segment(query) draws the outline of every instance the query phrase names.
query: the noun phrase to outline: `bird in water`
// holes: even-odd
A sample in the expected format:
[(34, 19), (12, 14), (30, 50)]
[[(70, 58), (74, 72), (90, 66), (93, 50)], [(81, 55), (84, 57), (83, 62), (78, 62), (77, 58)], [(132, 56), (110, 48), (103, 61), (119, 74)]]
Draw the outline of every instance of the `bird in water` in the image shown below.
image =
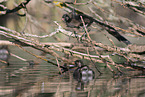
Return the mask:
[(84, 65), (84, 64), (81, 60), (76, 60), (75, 63), (76, 67), (77, 65), (77, 70), (76, 68), (73, 74), (73, 76), (77, 81), (81, 81), (85, 83), (89, 82), (89, 81), (94, 79), (95, 75), (94, 71), (93, 70), (88, 67), (90, 66)]

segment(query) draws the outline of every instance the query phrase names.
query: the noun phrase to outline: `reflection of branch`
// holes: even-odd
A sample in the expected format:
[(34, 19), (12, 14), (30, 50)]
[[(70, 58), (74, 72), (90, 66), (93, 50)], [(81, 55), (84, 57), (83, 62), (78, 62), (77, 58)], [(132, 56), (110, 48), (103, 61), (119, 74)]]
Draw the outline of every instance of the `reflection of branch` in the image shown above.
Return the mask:
[(145, 7), (140, 4), (141, 5), (133, 5), (133, 3), (129, 2), (128, 2), (124, 4), (125, 6), (134, 11), (142, 14), (145, 15)]
[[(97, 55), (92, 55), (79, 52), (72, 50), (74, 49), (70, 49), (60, 46), (59, 46), (56, 44), (52, 44), (49, 46), (44, 45), (46, 44), (37, 43), (33, 41), (27, 39), (20, 36), (19, 36), (12, 34), (9, 33), (13, 33), (18, 34), (18, 32), (11, 30), (7, 28), (1, 27), (0, 25), (1, 32), (0, 30), (0, 34), (9, 38), (13, 40), (11, 41), (16, 44), (24, 45), (32, 47), (36, 49), (44, 52), (51, 55), (51, 56), (56, 57), (61, 60), (65, 62), (71, 63), (69, 59), (65, 59), (67, 58), (61, 56), (54, 51), (56, 51), (61, 52), (67, 54), (73, 55), (75, 58), (75, 56), (81, 58), (87, 59), (90, 60), (90, 58), (95, 62), (104, 63), (103, 58), (107, 64), (108, 68), (112, 71), (114, 69), (111, 69), (110, 65), (112, 65), (116, 66), (119, 70), (118, 66), (122, 66), (122, 65), (114, 63), (113, 61), (110, 61), (110, 55), (102, 55), (100, 53), (99, 57), (97, 53)], [(83, 37), (82, 37), (82, 41), (88, 42), (86, 43), (88, 44), (92, 44), (94, 49), (96, 49), (96, 47), (99, 47), (104, 49), (104, 51), (113, 52), (115, 53), (111, 54), (111, 56), (114, 56), (116, 54), (120, 56), (121, 57), (125, 58), (127, 61), (128, 63), (131, 59), (131, 62), (134, 62), (134, 58), (130, 58), (132, 57), (132, 51), (127, 48), (112, 47), (108, 45), (105, 45), (101, 43), (96, 43), (96, 41), (90, 40)], [(57, 22), (55, 22), (58, 26), (58, 28), (56, 32), (57, 33), (62, 33), (70, 37), (79, 38), (81, 38), (81, 36), (80, 35), (76, 35), (72, 34), (74, 32), (67, 31), (60, 26)], [(49, 63), (51, 63), (51, 61), (45, 60), (46, 61)], [(31, 53), (29, 53), (32, 55), (35, 55)], [(101, 55), (102, 60), (100, 58)], [(64, 68), (62, 67), (60, 66), (60, 68)], [(136, 56), (136, 57), (140, 58), (137, 56)], [(57, 66), (59, 65), (55, 64)], [(127, 53), (131, 53), (129, 54), (128, 54)], [(54, 33), (53, 31), (52, 33)], [(126, 54), (128, 55), (126, 56)], [(134, 68), (136, 68), (135, 66)], [(54, 65), (53, 63), (52, 64)]]
[(83, 11), (76, 8), (75, 8), (69, 4), (64, 2), (56, 2), (58, 3), (54, 2), (49, 2), (51, 1), (47, 2), (48, 3), (53, 3), (57, 6), (64, 9), (65, 11), (67, 8), (67, 12), (69, 9), (69, 12), (72, 12), (74, 9), (76, 13), (88, 18), (89, 19), (94, 21), (92, 22), (94, 22), (98, 25), (102, 27), (104, 29), (110, 34), (116, 38), (117, 39), (119, 40), (117, 41), (123, 42), (127, 45), (131, 44), (131, 42), (121, 35), (116, 29), (116, 28), (111, 25), (99, 20), (84, 12)]
[[(136, 59), (133, 58), (139, 58), (137, 59), (141, 61), (145, 60), (144, 57), (136, 54), (132, 54), (133, 53), (132, 50), (128, 49), (129, 48), (125, 48), (115, 47), (117, 46), (113, 47), (109, 46), (110, 45), (105, 45), (101, 43), (96, 43), (95, 41), (91, 41), (87, 39), (82, 37), (82, 41), (84, 41), (88, 43), (88, 44), (90, 43), (94, 45), (95, 46), (97, 46), (103, 48), (103, 49), (108, 51), (109, 52), (114, 52), (111, 56), (118, 55), (121, 57), (125, 58), (127, 61), (127, 62), (131, 63), (129, 62), (136, 62)], [(78, 53), (78, 52), (67, 49), (65, 48), (59, 47), (57, 47), (61, 49), (61, 51), (65, 51), (63, 52), (67, 51), (72, 54), (77, 54), (77, 55), (82, 57), (86, 59), (89, 59), (91, 56), (91, 58), (95, 58), (95, 57), (100, 59), (100, 58), (98, 55), (97, 57), (95, 56), (96, 57), (89, 55), (88, 57), (88, 54), (80, 53)], [(62, 33), (70, 37), (70, 36), (76, 38), (76, 35), (72, 34), (72, 32), (64, 30), (57, 22), (55, 22), (58, 26), (58, 32)], [(110, 61), (110, 56), (111, 55), (106, 56), (108, 55), (105, 56), (107, 58), (109, 59), (109, 62), (105, 61), (107, 62), (107, 66), (109, 67), (109, 64), (113, 65), (117, 67), (117, 69), (119, 69), (118, 66), (120, 66), (124, 67), (122, 63), (122, 65), (120, 64), (115, 63), (112, 61)], [(138, 66), (138, 68), (135, 68), (137, 67), (129, 64), (127, 66), (131, 67), (135, 69), (145, 69), (144, 67)], [(101, 63), (103, 62), (104, 64), (103, 60), (98, 60), (100, 61), (96, 61)], [(79, 38), (82, 36), (78, 35), (77, 34), (77, 38)], [(103, 55), (99, 55), (103, 58), (104, 56)], [(132, 46), (130, 45), (129, 47), (132, 47), (133, 45)], [(110, 69), (111, 71), (111, 66)], [(129, 52), (130, 54), (128, 54)]]
[[(16, 7), (12, 9), (9, 9), (5, 8), (5, 11), (0, 11), (0, 14), (7, 14), (16, 12), (23, 8), (26, 8), (26, 5), (32, 0), (27, 0), (21, 3)], [(18, 13), (18, 15), (19, 15), (19, 14)], [(21, 16), (21, 15), (20, 14), (20, 16)]]
[[(145, 29), (143, 26), (139, 25), (131, 20), (127, 19), (129, 18), (125, 18), (121, 16), (116, 15), (120, 18), (118, 19), (120, 19), (124, 22), (130, 25), (128, 28), (130, 29), (128, 30), (127, 30), (117, 27), (115, 27), (116, 29), (121, 30), (124, 32), (130, 33), (132, 34), (127, 36), (135, 37), (145, 37), (145, 33), (144, 29)], [(122, 3), (116, 0), (111, 0), (119, 4), (125, 8), (128, 8), (134, 11), (135, 12), (139, 13), (144, 15), (145, 13), (145, 6), (140, 2), (138, 3), (129, 1), (129, 2)], [(135, 35), (132, 35), (133, 34)]]
[[(16, 46), (20, 48), (24, 51), (36, 57), (37, 58), (38, 58), (52, 64), (53, 65), (58, 66), (56, 67), (62, 68), (67, 70), (68, 69), (62, 66), (57, 65), (57, 64), (50, 61), (41, 57), (36, 55), (29, 51), (23, 48), (19, 45), (16, 44)], [(58, 60), (57, 59), (57, 61), (58, 61)]]
[[(43, 60), (56, 66), (58, 66), (58, 65), (50, 61), (45, 59), (30, 52), (24, 49), (20, 46), (21, 45), (29, 46), (41, 51), (42, 51), (51, 55), (55, 57), (57, 57), (62, 60), (68, 62), (70, 61), (65, 58), (61, 56), (60, 56), (56, 53), (48, 48), (44, 47), (44, 45), (40, 44), (34, 42), (21, 37), (11, 34), (8, 33), (3, 31), (0, 31), (0, 35), (2, 32), (2, 36), (3, 35), (6, 37), (13, 39), (13, 41), (11, 42), (15, 43), (15, 45), (27, 52), (32, 55), (35, 56), (35, 57)], [(62, 66), (59, 67), (65, 69), (67, 69)], [(20, 45), (18, 45), (19, 43)]]
[[(58, 58), (62, 59), (64, 61), (68, 62), (68, 59), (64, 58), (65, 57), (60, 56), (52, 50), (48, 49), (50, 48), (44, 47), (44, 45), (40, 44), (30, 40), (26, 39), (22, 37), (17, 36), (13, 34), (8, 33), (4, 31), (0, 31), (0, 35), (1, 34), (13, 40), (12, 42), (17, 44), (29, 46), (41, 51), (42, 51), (51, 55)], [(7, 32), (11, 32), (11, 30), (10, 30)], [(13, 29), (12, 31), (14, 32)]]
[(6, 14), (16, 12), (23, 8), (26, 8), (26, 5), (32, 0), (27, 0), (23, 2), (19, 5), (13, 9), (9, 10), (9, 8), (6, 12)]
[[(119, 47), (115, 48), (108, 45), (105, 45), (101, 43), (97, 43), (96, 41), (91, 41), (83, 37), (82, 36), (82, 41), (87, 41), (88, 43), (92, 42), (94, 45), (94, 46), (102, 48), (108, 51), (109, 52), (118, 52), (122, 53), (125, 52), (123, 53), (128, 52), (131, 51), (127, 48), (121, 48)], [(76, 35), (72, 33), (74, 32), (68, 31), (67, 31), (60, 26), (57, 22), (54, 22), (58, 25), (58, 29), (57, 30), (59, 31), (56, 31), (64, 34), (64, 35), (74, 37), (72, 38), (77, 38), (75, 37), (80, 38), (81, 38), (81, 35)]]

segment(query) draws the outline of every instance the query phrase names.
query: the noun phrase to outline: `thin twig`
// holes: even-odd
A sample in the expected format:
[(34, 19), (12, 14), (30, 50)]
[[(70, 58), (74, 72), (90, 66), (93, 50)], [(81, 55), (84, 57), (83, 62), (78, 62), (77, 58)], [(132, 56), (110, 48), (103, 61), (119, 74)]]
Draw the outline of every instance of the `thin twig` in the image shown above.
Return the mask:
[(61, 74), (62, 76), (62, 73), (59, 62), (58, 61), (57, 57), (56, 56), (56, 60), (58, 67), (59, 71)]
[(86, 26), (82, 17), (81, 15), (80, 17), (82, 22), (85, 29), (85, 31), (87, 34), (88, 39), (91, 40), (90, 36), (87, 30)]

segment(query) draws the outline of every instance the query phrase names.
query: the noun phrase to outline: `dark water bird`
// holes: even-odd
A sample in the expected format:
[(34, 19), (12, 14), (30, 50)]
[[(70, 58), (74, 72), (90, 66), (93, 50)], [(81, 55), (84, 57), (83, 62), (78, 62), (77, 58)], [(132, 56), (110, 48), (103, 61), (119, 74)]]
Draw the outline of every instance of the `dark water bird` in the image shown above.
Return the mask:
[[(84, 26), (82, 20), (83, 19), (84, 22), (86, 27), (88, 27), (92, 24), (94, 20), (87, 16), (82, 14), (83, 15), (79, 14), (77, 14), (73, 9), (72, 15), (71, 13), (71, 17), (69, 14), (65, 14), (62, 16), (62, 20), (65, 22), (68, 27), (73, 28), (78, 28), (78, 29), (83, 27)], [(82, 19), (81, 18), (82, 15)]]
[[(85, 26), (88, 27), (94, 22), (98, 25), (99, 25), (103, 28), (110, 34), (113, 36), (119, 41), (123, 42), (127, 45), (131, 44), (131, 42), (124, 37), (113, 27), (107, 24), (105, 24), (105, 23), (95, 19), (94, 18), (84, 14), (77, 14), (75, 11), (74, 9), (71, 13), (71, 15), (67, 14), (65, 14), (62, 16), (62, 20), (66, 23), (67, 27), (74, 28), (78, 28), (76, 29), (83, 28), (84, 25), (83, 24), (82, 20), (83, 18)], [(81, 18), (82, 16), (82, 19)]]
[(84, 65), (84, 64), (81, 60), (77, 60), (76, 59), (75, 64), (77, 67), (78, 68), (74, 71), (73, 75), (74, 79), (78, 80), (76, 81), (82, 81), (80, 82), (86, 83), (94, 79), (95, 75), (94, 71), (91, 69), (86, 65)]

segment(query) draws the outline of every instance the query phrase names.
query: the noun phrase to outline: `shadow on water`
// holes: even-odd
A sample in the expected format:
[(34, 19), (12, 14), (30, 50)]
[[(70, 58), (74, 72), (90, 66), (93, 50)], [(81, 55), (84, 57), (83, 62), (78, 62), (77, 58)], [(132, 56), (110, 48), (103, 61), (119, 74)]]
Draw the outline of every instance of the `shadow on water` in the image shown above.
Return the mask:
[[(3, 97), (98, 97), (116, 97), (120, 96), (125, 97), (144, 97), (145, 95), (144, 91), (145, 89), (145, 75), (143, 75), (139, 72), (130, 70), (126, 71), (126, 75), (120, 76), (113, 78), (111, 73), (107, 68), (101, 67), (99, 69), (104, 72), (102, 75), (99, 75), (97, 71), (92, 67), (89, 67), (85, 65), (80, 67), (77, 67), (66, 72), (61, 75), (60, 76), (59, 72), (58, 68), (57, 68), (52, 65), (42, 61), (39, 61), (39, 64), (33, 64), (33, 67), (29, 66), (34, 62), (30, 62), (30, 64), (26, 61), (23, 61), (11, 55), (14, 52), (19, 52), (23, 53), (21, 57), (27, 57), (29, 56), (25, 53), (21, 51), (16, 47), (12, 46), (9, 46), (9, 51), (7, 46), (3, 46), (2, 48), (1, 46), (0, 52), (4, 51), (2, 52), (4, 53), (0, 53), (0, 59), (8, 62), (10, 63), (9, 67), (7, 64), (1, 62), (0, 65), (0, 73), (1, 77), (0, 82), (0, 96)], [(31, 60), (36, 60), (36, 59), (32, 57)], [(8, 55), (7, 60), (5, 54)], [(8, 53), (8, 51), (10, 54), (10, 57)], [(34, 48), (33, 51), (35, 51)], [(3, 49), (5, 48), (6, 50)], [(3, 56), (4, 58), (1, 57)]]

